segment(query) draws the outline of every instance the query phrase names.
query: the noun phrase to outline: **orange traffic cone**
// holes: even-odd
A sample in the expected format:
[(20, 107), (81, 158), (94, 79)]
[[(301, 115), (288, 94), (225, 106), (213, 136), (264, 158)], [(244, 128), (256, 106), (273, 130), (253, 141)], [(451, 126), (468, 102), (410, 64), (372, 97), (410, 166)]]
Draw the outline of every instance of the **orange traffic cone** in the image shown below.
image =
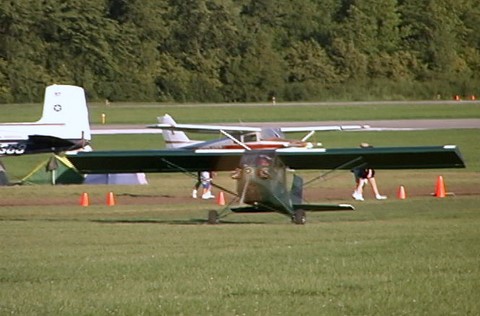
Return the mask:
[(397, 198), (402, 200), (406, 199), (406, 194), (404, 186), (402, 186), (404, 185), (400, 186), (398, 191)]
[(437, 197), (444, 198), (446, 194), (445, 186), (444, 181), (442, 176), (438, 176), (436, 184), (435, 193), (435, 197)]
[(81, 206), (85, 207), (89, 206), (89, 198), (88, 193), (84, 193), (81, 195), (80, 204)]
[(107, 195), (107, 206), (114, 206), (115, 204), (115, 199), (113, 193), (114, 192), (109, 192)]
[(220, 191), (220, 192), (217, 198), (217, 204), (223, 206), (225, 205), (225, 200), (223, 191)]

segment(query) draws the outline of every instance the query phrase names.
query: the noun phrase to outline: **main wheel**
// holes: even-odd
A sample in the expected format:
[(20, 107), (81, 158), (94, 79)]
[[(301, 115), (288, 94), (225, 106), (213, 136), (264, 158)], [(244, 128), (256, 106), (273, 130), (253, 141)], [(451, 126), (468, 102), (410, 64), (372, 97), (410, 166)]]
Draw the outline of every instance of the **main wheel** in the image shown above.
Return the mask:
[(218, 212), (214, 210), (210, 210), (208, 213), (208, 224), (217, 224), (218, 222)]
[(301, 225), (305, 224), (306, 220), (305, 210), (297, 210), (294, 215), (293, 218), (293, 222), (296, 224)]

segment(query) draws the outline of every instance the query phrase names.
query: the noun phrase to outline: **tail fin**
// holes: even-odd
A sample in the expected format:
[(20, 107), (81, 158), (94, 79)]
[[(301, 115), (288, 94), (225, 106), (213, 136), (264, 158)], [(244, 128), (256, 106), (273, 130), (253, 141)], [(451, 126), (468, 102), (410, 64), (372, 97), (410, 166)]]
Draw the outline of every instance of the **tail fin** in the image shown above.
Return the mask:
[[(180, 131), (175, 131), (166, 129), (162, 129), (162, 134), (164, 138), (166, 148), (179, 148), (187, 146), (193, 143), (184, 132)], [(176, 123), (175, 121), (170, 115), (166, 114), (158, 118), (159, 123), (164, 124), (168, 124), (175, 127)]]
[(91, 138), (89, 119), (84, 89), (78, 86), (66, 85), (51, 85), (46, 88), (42, 118), (35, 124), (61, 124), (62, 126), (58, 128), (56, 127), (50, 129), (49, 135), (65, 139), (81, 139), (90, 140)]
[(292, 186), (290, 194), (291, 196), (292, 204), (301, 204), (303, 201), (303, 180), (304, 179), (299, 176), (295, 175), (293, 177)]

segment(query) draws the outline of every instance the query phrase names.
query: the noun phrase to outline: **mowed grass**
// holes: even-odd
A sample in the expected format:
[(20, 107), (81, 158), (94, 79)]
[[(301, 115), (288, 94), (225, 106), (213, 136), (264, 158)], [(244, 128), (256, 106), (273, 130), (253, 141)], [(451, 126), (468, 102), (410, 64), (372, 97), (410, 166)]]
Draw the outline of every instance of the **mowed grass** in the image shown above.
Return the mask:
[[(239, 216), (226, 224), (211, 227), (198, 220), (200, 207), (193, 205), (166, 206), (70, 207), (38, 207), (33, 210), (18, 209), (16, 215), (1, 216), (1, 251), (0, 314), (43, 315), (290, 315), (477, 315), (480, 311), (477, 294), (480, 286), (480, 258), (478, 225), (480, 214), (477, 196), (445, 199), (423, 198), (383, 202), (369, 201), (358, 206), (357, 212), (309, 214), (309, 223), (304, 226), (291, 225), (284, 217), (275, 214)], [(22, 212), (32, 212), (36, 214), (21, 216)]]
[[(467, 170), (437, 170), (379, 171), (377, 177), (382, 191), (390, 196), (387, 201), (374, 201), (368, 191), (365, 203), (355, 203), (356, 212), (308, 213), (305, 226), (292, 225), (287, 217), (278, 214), (232, 215), (223, 219), (220, 226), (205, 225), (207, 210), (219, 207), (212, 201), (188, 201), (155, 205), (122, 203), (123, 196), (188, 196), (194, 180), (180, 174), (162, 174), (148, 175), (150, 186), (28, 186), (0, 187), (0, 199), (39, 200), (38, 205), (0, 207), (0, 315), (293, 315), (478, 315), (480, 310), (477, 294), (480, 289), (480, 236), (479, 171), (480, 140), (478, 130), (443, 130), (439, 131), (334, 133), (317, 134), (318, 139), (327, 147), (357, 146), (364, 141), (379, 146), (437, 145), (458, 144), (467, 162)], [(95, 149), (156, 148), (163, 146), (159, 135), (94, 136)], [(314, 188), (345, 191), (345, 198), (326, 202), (351, 202), (352, 176), (346, 170), (327, 175), (329, 180), (313, 184)], [(3, 158), (13, 180), (18, 180), (48, 155)], [(444, 176), (448, 190), (458, 194), (442, 199), (431, 197), (438, 174)], [(205, 115), (202, 109), (189, 108), (184, 122), (192, 122)], [(114, 207), (105, 207), (105, 194), (110, 191), (115, 191), (118, 202)], [(235, 116), (221, 111), (215, 112), (214, 121), (234, 121)], [(394, 196), (399, 184), (407, 186), (407, 200), (398, 200)], [(90, 193), (92, 206), (78, 206), (81, 192)], [(392, 108), (371, 108), (377, 117), (387, 118)], [(234, 186), (226, 174), (220, 174), (216, 181), (225, 186)], [(63, 201), (62, 205), (43, 205), (39, 203), (52, 198)], [(304, 175), (307, 180), (323, 172), (307, 171)], [(128, 122), (131, 118), (124, 111), (118, 122)], [(151, 124), (154, 117), (162, 114), (157, 109), (146, 123)], [(273, 118), (284, 116), (276, 111), (270, 111)], [(348, 112), (357, 110), (340, 107), (339, 111)], [(323, 202), (322, 195), (309, 202)], [(457, 112), (459, 118), (464, 116), (466, 110)], [(431, 108), (432, 118), (439, 114)]]
[[(294, 104), (294, 103), (279, 104), (275, 106), (267, 104), (212, 104), (208, 105), (194, 104), (182, 104), (134, 103), (113, 103), (108, 106), (97, 103), (89, 104), (89, 111), (91, 124), (102, 124), (102, 114), (105, 114), (106, 124), (153, 124), (157, 122), (156, 117), (169, 113), (179, 122), (186, 123), (200, 123), (223, 122), (237, 123), (246, 122), (316, 121), (335, 120), (367, 120), (390, 119), (480, 118), (480, 102), (466, 101), (457, 103), (413, 104), (356, 104), (344, 105), (340, 103), (325, 104), (307, 103)], [(42, 112), (42, 104), (0, 104), (1, 122), (22, 122), (39, 120)]]

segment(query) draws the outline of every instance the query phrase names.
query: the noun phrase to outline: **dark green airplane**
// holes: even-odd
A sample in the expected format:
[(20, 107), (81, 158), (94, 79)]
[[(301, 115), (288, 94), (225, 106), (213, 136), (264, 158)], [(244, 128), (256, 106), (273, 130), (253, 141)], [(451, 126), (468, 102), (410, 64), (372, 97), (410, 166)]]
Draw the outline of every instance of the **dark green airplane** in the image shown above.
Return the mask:
[[(305, 211), (354, 210), (354, 206), (347, 204), (305, 204), (302, 199), (303, 183), (301, 177), (295, 176), (290, 190), (287, 186), (286, 175), (287, 168), (298, 170), (307, 169), (348, 170), (359, 167), (382, 169), (465, 168), (462, 156), (456, 146), (431, 146), (429, 147), (380, 147), (325, 149), (288, 148), (267, 150), (207, 149), (181, 149), (122, 151), (103, 151), (81, 152), (67, 156), (77, 169), (83, 173), (179, 172), (218, 171), (232, 171), (232, 178), (238, 182), (236, 195), (243, 206), (228, 208), (234, 212), (277, 212), (288, 216), (296, 224), (305, 224)], [(208, 223), (217, 223), (219, 216), (217, 211), (209, 211)]]

